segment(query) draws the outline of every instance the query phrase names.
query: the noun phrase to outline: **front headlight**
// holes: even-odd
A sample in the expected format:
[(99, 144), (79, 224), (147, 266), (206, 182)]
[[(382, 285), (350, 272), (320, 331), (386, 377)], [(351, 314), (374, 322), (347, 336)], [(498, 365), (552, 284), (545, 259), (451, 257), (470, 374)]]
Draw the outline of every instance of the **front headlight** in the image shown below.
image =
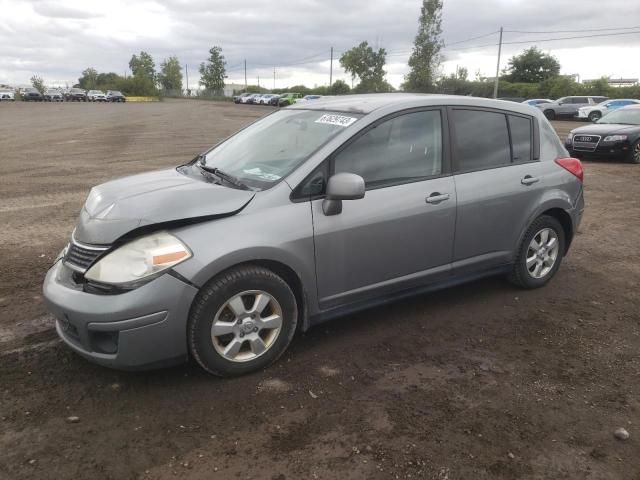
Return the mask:
[(178, 239), (166, 231), (162, 231), (136, 239), (118, 248), (101, 259), (85, 273), (85, 279), (107, 284), (128, 284), (137, 282), (148, 277), (153, 276), (190, 258), (192, 254), (188, 248)]
[(622, 141), (627, 140), (627, 135), (613, 135), (609, 136), (606, 136), (603, 140), (603, 142), (611, 142)]
[(573, 136), (574, 136), (573, 132), (570, 132), (567, 137), (567, 142), (571, 142), (573, 140)]

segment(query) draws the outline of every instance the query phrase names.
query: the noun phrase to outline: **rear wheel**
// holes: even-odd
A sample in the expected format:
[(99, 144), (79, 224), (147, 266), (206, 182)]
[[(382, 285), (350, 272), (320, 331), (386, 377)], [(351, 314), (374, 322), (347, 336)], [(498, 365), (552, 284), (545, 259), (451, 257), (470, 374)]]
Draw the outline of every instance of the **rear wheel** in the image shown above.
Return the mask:
[(192, 355), (201, 366), (210, 373), (220, 376), (233, 376), (248, 373), (265, 367), (277, 360), (287, 348), (296, 330), (298, 310), (294, 294), (288, 284), (280, 277), (268, 269), (257, 266), (243, 266), (231, 270), (216, 277), (203, 287), (194, 302), (188, 325), (188, 340)]
[(555, 120), (556, 116), (555, 111), (548, 109), (549, 110), (544, 110), (544, 112), (543, 112), (545, 116), (548, 120)]
[(535, 220), (530, 226), (524, 236), (509, 278), (511, 282), (520, 287), (529, 289), (541, 287), (551, 280), (559, 268), (565, 251), (565, 236), (563, 227), (558, 220), (551, 216), (543, 215)]
[(588, 118), (591, 122), (595, 122), (601, 118), (602, 116), (601, 112), (597, 111), (592, 111), (594, 112), (589, 113)]
[(639, 138), (632, 146), (631, 150), (628, 155), (628, 162), (636, 164), (640, 164), (640, 140)]

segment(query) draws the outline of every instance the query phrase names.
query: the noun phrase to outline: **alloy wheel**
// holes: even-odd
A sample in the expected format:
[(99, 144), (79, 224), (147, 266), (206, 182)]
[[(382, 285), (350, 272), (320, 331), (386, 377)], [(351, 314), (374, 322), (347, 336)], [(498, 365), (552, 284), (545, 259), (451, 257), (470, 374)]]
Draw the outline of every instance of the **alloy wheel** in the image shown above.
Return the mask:
[(259, 290), (248, 290), (240, 293), (227, 300), (216, 314), (211, 327), (211, 338), (215, 349), (224, 359), (235, 362), (247, 362), (253, 360), (267, 352), (273, 345), (281, 332), (283, 319), (283, 311), (277, 300), (269, 293)]
[(557, 234), (552, 228), (544, 228), (535, 234), (532, 239), (527, 250), (526, 259), (526, 268), (530, 276), (537, 279), (541, 279), (551, 272), (557, 260), (559, 251), (559, 243)]

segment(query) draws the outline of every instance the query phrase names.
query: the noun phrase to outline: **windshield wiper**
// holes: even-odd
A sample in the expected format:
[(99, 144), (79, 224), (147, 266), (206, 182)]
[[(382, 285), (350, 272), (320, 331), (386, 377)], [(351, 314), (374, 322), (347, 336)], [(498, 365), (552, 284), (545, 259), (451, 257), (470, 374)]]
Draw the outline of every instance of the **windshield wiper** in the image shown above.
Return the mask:
[(202, 155), (197, 165), (204, 171), (210, 173), (223, 180), (231, 184), (246, 190), (252, 190), (251, 188), (236, 177), (228, 173), (227, 173), (216, 167), (209, 167), (202, 162), (203, 157)]

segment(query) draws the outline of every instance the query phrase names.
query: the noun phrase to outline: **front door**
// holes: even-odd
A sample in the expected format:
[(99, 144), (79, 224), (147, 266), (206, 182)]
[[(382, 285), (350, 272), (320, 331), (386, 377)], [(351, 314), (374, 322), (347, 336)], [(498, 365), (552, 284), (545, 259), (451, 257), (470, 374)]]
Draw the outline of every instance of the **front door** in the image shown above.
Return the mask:
[(444, 112), (437, 109), (406, 113), (381, 121), (361, 135), (331, 158), (334, 173), (345, 172), (358, 174), (365, 179), (366, 193), (363, 199), (343, 202), (342, 213), (326, 217), (323, 212), (321, 199), (312, 201), (318, 295), (321, 310), (365, 300), (417, 286), (449, 276), (455, 225), (456, 195), (454, 181), (448, 173), (447, 154), (443, 116)]

